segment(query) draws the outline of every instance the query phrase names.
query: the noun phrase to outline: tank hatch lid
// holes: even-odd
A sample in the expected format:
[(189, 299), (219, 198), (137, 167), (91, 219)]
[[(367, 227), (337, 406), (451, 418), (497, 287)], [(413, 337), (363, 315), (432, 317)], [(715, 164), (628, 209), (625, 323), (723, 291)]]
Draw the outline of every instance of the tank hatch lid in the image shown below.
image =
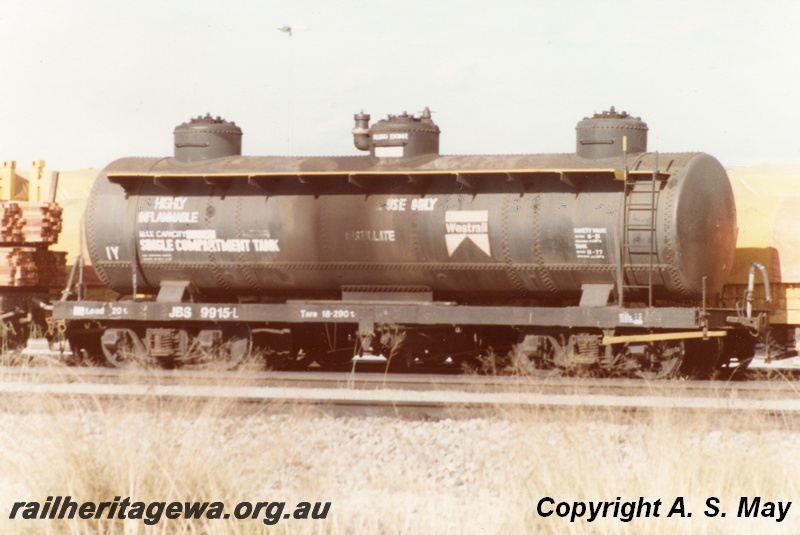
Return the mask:
[(634, 117), (625, 111), (617, 111), (613, 105), (609, 110), (597, 113), (578, 122), (576, 126), (576, 154), (580, 157), (588, 159), (601, 159), (621, 156), (623, 152), (634, 153), (644, 153), (647, 149), (647, 124), (638, 117)]
[(206, 116), (198, 116), (174, 128), (174, 159), (184, 163), (196, 163), (226, 157), (241, 155), (243, 132), (234, 122), (229, 122), (218, 116), (216, 118), (207, 113)]
[(641, 120), (637, 117), (633, 117), (626, 111), (617, 111), (614, 106), (611, 106), (609, 110), (605, 110), (600, 113), (595, 113), (591, 118), (587, 117), (583, 120), (598, 119), (624, 119), (631, 118), (635, 120)]
[(212, 128), (214, 132), (222, 132), (237, 135), (241, 135), (243, 130), (232, 121), (228, 121), (219, 116), (213, 117), (209, 112), (204, 116), (191, 117), (190, 121), (181, 124), (175, 127), (176, 132), (184, 131), (205, 130)]

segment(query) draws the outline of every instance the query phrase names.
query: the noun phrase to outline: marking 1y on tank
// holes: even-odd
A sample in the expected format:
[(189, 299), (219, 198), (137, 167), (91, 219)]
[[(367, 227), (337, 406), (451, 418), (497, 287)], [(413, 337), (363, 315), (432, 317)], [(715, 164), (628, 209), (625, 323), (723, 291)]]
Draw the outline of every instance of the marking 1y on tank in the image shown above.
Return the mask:
[(113, 261), (120, 260), (120, 256), (119, 252), (120, 248), (118, 245), (111, 245), (105, 247), (106, 256), (108, 260)]

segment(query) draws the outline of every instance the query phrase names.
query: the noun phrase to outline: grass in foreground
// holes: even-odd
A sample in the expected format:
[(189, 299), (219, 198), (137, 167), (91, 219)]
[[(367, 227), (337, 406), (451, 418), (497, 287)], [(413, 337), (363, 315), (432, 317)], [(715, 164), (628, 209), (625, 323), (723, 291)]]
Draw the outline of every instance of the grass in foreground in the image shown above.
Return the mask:
[[(788, 502), (800, 496), (800, 436), (792, 422), (731, 415), (713, 416), (660, 411), (643, 416), (584, 409), (503, 411), (495, 418), (425, 421), (404, 421), (387, 418), (334, 418), (298, 408), (272, 407), (254, 415), (229, 402), (153, 402), (140, 399), (126, 404), (76, 400), (38, 402), (24, 411), (4, 405), (0, 411), (0, 530), (4, 533), (281, 533), (380, 534), (495, 533), (792, 533), (800, 531), (800, 503), (794, 503), (781, 524), (770, 518), (736, 518), (740, 498)], [(45, 501), (48, 496), (68, 496), (77, 501), (113, 501), (116, 496), (144, 502), (221, 501), (229, 512), (241, 501), (285, 501), (288, 512), (299, 502), (332, 502), (325, 520), (284, 520), (266, 527), (263, 514), (256, 520), (162, 520), (150, 527), (141, 520), (8, 520), (14, 501)], [(537, 515), (537, 503), (547, 496), (558, 502), (661, 500), (660, 518), (634, 518), (630, 523), (611, 517), (589, 522)], [(665, 517), (679, 496), (691, 517)], [(709, 497), (727, 517), (705, 517)]]

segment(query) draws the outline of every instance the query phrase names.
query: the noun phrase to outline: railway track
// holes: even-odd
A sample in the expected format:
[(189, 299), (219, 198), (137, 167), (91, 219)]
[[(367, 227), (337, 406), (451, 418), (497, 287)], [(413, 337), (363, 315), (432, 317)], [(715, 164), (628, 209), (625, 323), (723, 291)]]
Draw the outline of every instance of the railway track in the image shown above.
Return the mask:
[(800, 416), (800, 384), (787, 380), (734, 382), (712, 381), (669, 381), (647, 382), (642, 380), (566, 378), (496, 377), (465, 375), (376, 374), (375, 367), (361, 366), (350, 372), (242, 372), (220, 375), (211, 371), (131, 370), (88, 368), (0, 368), (0, 398), (10, 402), (6, 406), (15, 406), (14, 400), (21, 397), (73, 398), (93, 400), (225, 400), (252, 407), (268, 405), (294, 407), (302, 406), (339, 414), (387, 414), (417, 417), (461, 417), (496, 413), (514, 409), (535, 410), (584, 409), (588, 410), (639, 411), (661, 410), (764, 413), (776, 415)]

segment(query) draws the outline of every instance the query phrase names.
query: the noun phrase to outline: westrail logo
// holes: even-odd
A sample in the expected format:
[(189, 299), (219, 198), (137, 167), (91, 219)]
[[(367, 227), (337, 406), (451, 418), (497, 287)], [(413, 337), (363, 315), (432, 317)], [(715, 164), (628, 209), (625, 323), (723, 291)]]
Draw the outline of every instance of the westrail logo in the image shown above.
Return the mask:
[(452, 256), (465, 240), (470, 240), (482, 251), (487, 255), (491, 257), (490, 245), (488, 233), (488, 211), (484, 210), (475, 210), (473, 211), (446, 211), (445, 216), (445, 221), (446, 233), (445, 238), (449, 256)]

